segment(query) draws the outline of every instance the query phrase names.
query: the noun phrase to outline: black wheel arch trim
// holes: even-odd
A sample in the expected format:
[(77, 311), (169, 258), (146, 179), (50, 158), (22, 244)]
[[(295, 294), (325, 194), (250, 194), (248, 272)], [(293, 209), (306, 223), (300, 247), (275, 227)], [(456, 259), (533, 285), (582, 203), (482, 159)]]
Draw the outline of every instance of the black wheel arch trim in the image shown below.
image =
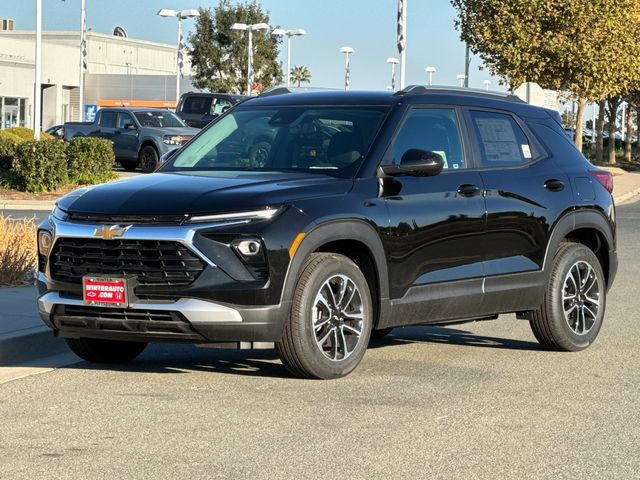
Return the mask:
[(389, 280), (386, 254), (382, 241), (374, 227), (362, 220), (356, 219), (340, 219), (329, 221), (313, 226), (304, 236), (289, 263), (281, 296), (281, 304), (289, 303), (292, 299), (296, 283), (303, 266), (309, 255), (325, 244), (341, 240), (348, 240), (357, 241), (363, 244), (369, 249), (376, 271), (379, 291), (377, 293), (380, 308), (379, 319), (388, 311), (389, 299)]
[(578, 229), (593, 229), (602, 235), (606, 243), (604, 252), (608, 257), (608, 270), (605, 274), (608, 280), (608, 285), (611, 285), (615, 276), (617, 264), (615, 259), (616, 243), (612, 225), (603, 212), (593, 209), (587, 208), (568, 212), (558, 220), (554, 226), (548, 242), (543, 265), (543, 270), (547, 276), (550, 272), (550, 265), (562, 241), (571, 232)]

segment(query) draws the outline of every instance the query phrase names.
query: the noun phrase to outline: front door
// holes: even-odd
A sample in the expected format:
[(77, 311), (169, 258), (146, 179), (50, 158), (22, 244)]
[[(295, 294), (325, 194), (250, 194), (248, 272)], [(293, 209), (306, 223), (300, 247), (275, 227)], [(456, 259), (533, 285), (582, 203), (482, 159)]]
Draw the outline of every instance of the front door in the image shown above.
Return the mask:
[(484, 202), (481, 176), (477, 171), (473, 171), (463, 141), (458, 112), (454, 108), (427, 107), (410, 109), (385, 158), (384, 163), (398, 163), (407, 150), (416, 148), (435, 152), (442, 155), (446, 166), (440, 174), (430, 177), (396, 176), (396, 191), (386, 198), (390, 219), (387, 242), (391, 296), (396, 324), (419, 323), (473, 316), (481, 302), (484, 248)]
[(136, 159), (138, 154), (137, 150), (138, 146), (138, 129), (127, 128), (128, 125), (137, 126), (131, 114), (124, 112), (119, 112), (118, 116), (116, 128), (113, 139), (114, 143), (114, 151), (117, 159)]

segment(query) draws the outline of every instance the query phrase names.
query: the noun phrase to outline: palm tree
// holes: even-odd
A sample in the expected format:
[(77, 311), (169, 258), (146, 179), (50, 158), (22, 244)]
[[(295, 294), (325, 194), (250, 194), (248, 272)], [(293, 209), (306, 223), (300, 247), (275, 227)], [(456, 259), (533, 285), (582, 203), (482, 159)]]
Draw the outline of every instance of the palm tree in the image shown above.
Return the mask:
[(306, 66), (295, 66), (291, 68), (290, 77), (291, 82), (296, 83), (299, 88), (302, 83), (310, 83), (311, 79), (311, 74), (309, 70)]

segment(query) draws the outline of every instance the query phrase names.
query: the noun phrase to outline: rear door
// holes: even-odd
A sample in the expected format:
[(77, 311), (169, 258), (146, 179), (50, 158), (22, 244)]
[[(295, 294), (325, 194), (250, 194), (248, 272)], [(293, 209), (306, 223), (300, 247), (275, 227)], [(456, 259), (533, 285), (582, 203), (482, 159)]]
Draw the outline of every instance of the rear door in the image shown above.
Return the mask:
[(526, 291), (537, 291), (537, 283), (542, 282), (542, 275), (536, 273), (542, 271), (550, 230), (554, 222), (572, 202), (571, 188), (567, 178), (547, 152), (518, 117), (508, 112), (496, 110), (468, 109), (467, 114), (470, 134), (474, 139), (475, 153), (485, 191), (485, 198), (487, 214), (486, 230), (485, 287), (485, 309), (492, 310), (492, 303), (502, 310), (525, 309), (528, 297)]
[(98, 121), (98, 128), (89, 135), (96, 136), (107, 139), (113, 142), (116, 129), (117, 112), (108, 110), (101, 110), (100, 115)]
[(391, 219), (387, 243), (391, 292), (394, 305), (394, 315), (399, 323), (425, 323), (431, 321), (474, 316), (481, 302), (484, 249), (484, 201), (480, 174), (475, 170), (464, 144), (459, 111), (452, 107), (427, 106), (410, 108), (385, 157), (384, 163), (398, 163), (406, 151), (413, 148), (432, 151), (442, 155), (446, 166), (440, 174), (430, 177), (396, 176), (398, 194), (385, 197)]

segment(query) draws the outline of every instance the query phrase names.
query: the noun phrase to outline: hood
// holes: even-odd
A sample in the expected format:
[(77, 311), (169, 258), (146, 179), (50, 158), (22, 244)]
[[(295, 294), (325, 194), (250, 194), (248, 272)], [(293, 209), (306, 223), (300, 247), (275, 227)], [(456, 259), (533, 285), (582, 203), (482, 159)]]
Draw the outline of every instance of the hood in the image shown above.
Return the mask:
[(343, 194), (351, 189), (352, 179), (339, 179), (323, 175), (280, 173), (232, 172), (200, 172), (196, 175), (172, 172), (142, 175), (75, 191), (61, 198), (57, 203), (60, 208), (71, 212), (105, 214), (181, 214), (206, 214), (231, 211), (239, 211), (270, 206), (275, 207), (294, 202), (299, 199)]
[(146, 134), (157, 136), (172, 135), (180, 135), (193, 137), (200, 132), (200, 129), (189, 127), (142, 127)]

